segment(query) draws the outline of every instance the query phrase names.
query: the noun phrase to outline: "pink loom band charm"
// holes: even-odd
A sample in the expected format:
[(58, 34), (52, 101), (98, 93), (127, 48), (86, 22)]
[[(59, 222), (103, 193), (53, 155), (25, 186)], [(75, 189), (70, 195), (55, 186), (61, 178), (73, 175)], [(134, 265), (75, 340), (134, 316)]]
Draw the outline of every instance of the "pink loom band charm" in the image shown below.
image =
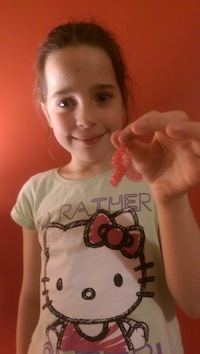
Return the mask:
[(112, 159), (113, 171), (110, 179), (110, 183), (115, 187), (120, 183), (124, 175), (129, 179), (136, 182), (142, 180), (142, 174), (135, 170), (132, 164), (132, 156), (129, 152), (127, 148), (123, 147), (122, 147), (117, 150), (113, 153)]

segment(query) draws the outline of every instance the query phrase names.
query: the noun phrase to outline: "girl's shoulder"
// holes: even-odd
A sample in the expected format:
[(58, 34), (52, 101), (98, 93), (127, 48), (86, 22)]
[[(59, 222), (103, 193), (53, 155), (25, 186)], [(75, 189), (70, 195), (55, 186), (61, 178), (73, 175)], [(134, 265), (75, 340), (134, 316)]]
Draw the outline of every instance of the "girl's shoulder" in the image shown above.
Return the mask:
[(44, 171), (33, 175), (26, 180), (24, 184), (23, 184), (19, 193), (19, 195), (23, 194), (28, 195), (34, 195), (36, 194), (43, 189), (45, 190), (48, 188), (46, 187), (51, 188), (52, 185), (56, 183), (56, 178), (55, 173), (56, 175), (56, 169), (52, 169), (50, 170)]
[(56, 168), (45, 171), (39, 172), (35, 174), (28, 178), (28, 180), (23, 184), (26, 185), (37, 185), (44, 182), (46, 183), (46, 182), (54, 180), (56, 177), (57, 170)]
[(55, 168), (53, 169), (48, 170), (40, 172), (39, 172), (33, 175), (28, 179), (26, 183), (28, 182), (29, 183), (35, 183), (33, 182), (38, 181), (36, 182), (44, 180), (51, 178), (49, 179), (54, 178), (54, 175), (56, 170)]

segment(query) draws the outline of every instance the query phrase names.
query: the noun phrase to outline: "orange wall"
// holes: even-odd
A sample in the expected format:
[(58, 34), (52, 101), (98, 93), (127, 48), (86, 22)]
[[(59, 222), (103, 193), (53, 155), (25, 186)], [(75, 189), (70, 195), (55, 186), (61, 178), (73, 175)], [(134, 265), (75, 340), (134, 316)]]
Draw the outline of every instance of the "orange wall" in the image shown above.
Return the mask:
[[(1, 281), (0, 286), (0, 352), (6, 354), (15, 353), (15, 331), (17, 304), (22, 272), (22, 250), (21, 233), (19, 227), (10, 220), (9, 213), (20, 187), (30, 175), (42, 170), (48, 169), (64, 162), (64, 153), (47, 139), (45, 127), (38, 117), (32, 98), (34, 57), (38, 44), (49, 30), (53, 26), (70, 18), (85, 18), (96, 17), (105, 23), (117, 33), (126, 54), (131, 73), (135, 78), (139, 86), (137, 110), (137, 116), (151, 109), (162, 110), (182, 109), (187, 111), (192, 120), (199, 120), (200, 102), (200, 0), (67, 0), (8, 0), (0, 2), (0, 122), (0, 161), (1, 165), (0, 172), (1, 201), (0, 206), (1, 229), (0, 268)], [(189, 320), (179, 309), (179, 313), (185, 349), (185, 354), (198, 354), (200, 346), (200, 320)], [(200, 186), (191, 193), (191, 199), (195, 213), (200, 221), (200, 210), (198, 206), (200, 199)], [(51, 158), (48, 151), (50, 145), (57, 160)]]

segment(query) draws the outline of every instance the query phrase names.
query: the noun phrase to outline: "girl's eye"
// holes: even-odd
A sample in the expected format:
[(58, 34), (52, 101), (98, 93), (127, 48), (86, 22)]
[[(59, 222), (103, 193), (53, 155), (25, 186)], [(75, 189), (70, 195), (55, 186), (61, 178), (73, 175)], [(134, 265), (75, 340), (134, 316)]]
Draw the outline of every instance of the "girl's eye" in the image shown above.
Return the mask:
[(111, 94), (99, 94), (97, 97), (97, 101), (100, 103), (105, 103), (109, 102), (112, 97)]
[(62, 108), (70, 107), (74, 105), (76, 103), (71, 99), (64, 99), (58, 103), (58, 106)]

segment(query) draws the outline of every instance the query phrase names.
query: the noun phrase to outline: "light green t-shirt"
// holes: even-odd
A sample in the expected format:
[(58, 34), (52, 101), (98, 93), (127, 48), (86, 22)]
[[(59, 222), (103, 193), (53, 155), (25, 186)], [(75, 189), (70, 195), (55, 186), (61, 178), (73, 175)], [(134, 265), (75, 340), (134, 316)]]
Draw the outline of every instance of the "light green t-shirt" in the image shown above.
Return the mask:
[(32, 177), (24, 186), (11, 213), (14, 220), (23, 227), (38, 232), (38, 238), (42, 248), (41, 257), (42, 262), (41, 273), (41, 308), (39, 321), (33, 335), (28, 354), (65, 353), (71, 354), (80, 353), (102, 353), (183, 354), (179, 326), (176, 318), (174, 304), (166, 285), (159, 239), (156, 209), (148, 185), (143, 181), (135, 183), (124, 178), (116, 189), (110, 183), (111, 170), (96, 177), (83, 180), (66, 180), (59, 175), (57, 170), (51, 170)]

